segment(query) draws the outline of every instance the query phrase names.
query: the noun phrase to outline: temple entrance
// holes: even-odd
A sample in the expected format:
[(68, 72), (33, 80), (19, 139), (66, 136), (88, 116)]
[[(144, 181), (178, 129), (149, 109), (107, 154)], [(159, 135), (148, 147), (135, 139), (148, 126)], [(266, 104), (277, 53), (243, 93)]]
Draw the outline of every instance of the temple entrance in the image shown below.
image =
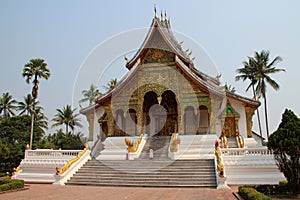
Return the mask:
[(208, 108), (206, 106), (202, 105), (200, 106), (199, 107), (198, 112), (199, 126), (197, 132), (197, 134), (208, 134), (209, 132), (209, 124), (210, 126), (209, 115)]
[(239, 133), (238, 121), (240, 117), (240, 116), (231, 105), (229, 101), (227, 101), (226, 107), (223, 112), (221, 116), (221, 121), (223, 125), (222, 132), (222, 136), (223, 134), (227, 137), (236, 137)]
[(225, 119), (224, 126), (225, 136), (228, 137), (235, 137), (236, 135), (236, 129), (235, 118), (233, 117), (226, 117)]
[(177, 107), (176, 95), (171, 91), (167, 89), (159, 98), (156, 93), (152, 91), (148, 92), (144, 95), (143, 110), (143, 116), (144, 122), (143, 126), (145, 127), (145, 133), (151, 136), (156, 135), (164, 136), (165, 135), (169, 135), (174, 132), (175, 128), (177, 125), (177, 120), (178, 116)]

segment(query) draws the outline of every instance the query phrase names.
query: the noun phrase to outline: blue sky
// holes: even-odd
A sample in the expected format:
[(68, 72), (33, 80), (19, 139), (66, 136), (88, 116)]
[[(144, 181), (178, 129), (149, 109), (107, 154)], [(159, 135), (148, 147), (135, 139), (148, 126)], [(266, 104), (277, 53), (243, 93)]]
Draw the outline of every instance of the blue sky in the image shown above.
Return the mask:
[[(277, 80), (281, 87), (279, 92), (275, 92), (269, 87), (267, 92), (270, 127), (271, 132), (277, 128), (285, 108), (291, 108), (296, 114), (300, 114), (300, 96), (297, 84), (299, 73), (298, 55), (300, 51), (300, 28), (299, 24), (300, 14), (300, 1), (279, 1), (269, 0), (261, 1), (257, 0), (251, 1), (160, 1), (80, 1), (72, 0), (60, 1), (56, 0), (42, 1), (35, 0), (19, 1), (10, 1), (2, 0), (0, 4), (0, 22), (1, 28), (0, 41), (1, 75), (0, 82), (0, 94), (9, 91), (15, 99), (20, 100), (31, 90), (32, 85), (27, 85), (21, 75), (24, 64), (32, 58), (45, 58), (52, 75), (48, 81), (40, 80), (40, 92), (39, 100), (44, 107), (46, 114), (50, 120), (56, 112), (56, 108), (61, 108), (68, 104), (78, 105), (75, 99), (73, 102), (73, 86), (80, 67), (91, 51), (98, 45), (109, 38), (120, 33), (138, 28), (149, 28), (153, 15), (153, 6), (156, 2), (158, 12), (165, 9), (170, 18), (172, 29), (183, 34), (197, 42), (206, 50), (217, 67), (218, 73), (222, 73), (222, 81), (232, 85), (237, 89), (237, 93), (251, 97), (251, 93), (244, 94), (244, 91), (248, 83), (235, 82), (236, 69), (242, 67), (242, 63), (249, 56), (253, 56), (255, 51), (270, 50), (272, 58), (279, 55), (284, 59), (277, 67), (286, 69), (286, 73), (280, 73), (272, 77)], [(107, 81), (115, 77), (120, 78), (118, 73), (125, 71), (123, 62), (116, 60), (115, 65), (116, 69), (106, 73)], [(258, 129), (254, 118), (254, 131)], [(197, 59), (201, 60), (201, 56), (193, 54)], [(141, 43), (145, 38), (136, 38)], [(101, 83), (98, 87), (103, 90)], [(49, 132), (56, 131), (51, 128)], [(217, 74), (209, 74), (213, 77)], [(87, 82), (87, 87), (91, 83)]]

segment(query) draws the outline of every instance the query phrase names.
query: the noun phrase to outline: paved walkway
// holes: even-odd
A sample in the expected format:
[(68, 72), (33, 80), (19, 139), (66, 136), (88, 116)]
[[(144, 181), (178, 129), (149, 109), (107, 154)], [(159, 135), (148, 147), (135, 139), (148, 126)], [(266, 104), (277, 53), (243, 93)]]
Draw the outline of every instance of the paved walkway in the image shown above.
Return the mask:
[(102, 187), (80, 186), (65, 186), (32, 184), (26, 186), (30, 188), (26, 190), (1, 194), (0, 195), (0, 199), (11, 200), (18, 200), (22, 199), (27, 200), (42, 200), (44, 199), (49, 200), (53, 199), (58, 200), (79, 200), (83, 199), (86, 200), (90, 199), (95, 200), (131, 200), (135, 199), (140, 200), (169, 200), (174, 199), (178, 200), (183, 199), (194, 200), (203, 199), (224, 200), (234, 200), (235, 198), (232, 193), (232, 192), (236, 190), (236, 186), (230, 189), (221, 190), (206, 188), (159, 188), (125, 187)]

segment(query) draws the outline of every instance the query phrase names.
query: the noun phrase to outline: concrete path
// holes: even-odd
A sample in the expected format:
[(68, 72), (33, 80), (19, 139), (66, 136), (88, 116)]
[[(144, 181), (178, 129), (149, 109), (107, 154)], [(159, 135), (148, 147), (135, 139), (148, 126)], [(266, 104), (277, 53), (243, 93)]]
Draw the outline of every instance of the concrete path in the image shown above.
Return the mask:
[(22, 199), (27, 200), (52, 200), (89, 200), (87, 199), (96, 200), (135, 200), (133, 199), (142, 200), (169, 200), (174, 199), (178, 200), (182, 199), (194, 200), (203, 199), (224, 200), (232, 200), (237, 199), (233, 196), (232, 192), (236, 190), (236, 186), (230, 189), (220, 190), (208, 188), (159, 188), (125, 187), (102, 187), (80, 186), (62, 186), (42, 184), (33, 184), (28, 186), (27, 184), (28, 190), (19, 191), (0, 194), (0, 199), (7, 200), (18, 200)]

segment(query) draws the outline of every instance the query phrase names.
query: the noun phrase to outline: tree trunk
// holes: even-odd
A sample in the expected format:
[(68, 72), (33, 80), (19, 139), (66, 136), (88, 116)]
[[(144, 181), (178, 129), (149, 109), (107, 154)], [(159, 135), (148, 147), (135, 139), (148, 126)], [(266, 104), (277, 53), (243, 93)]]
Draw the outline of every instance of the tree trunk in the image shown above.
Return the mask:
[[(30, 150), (32, 150), (33, 138), (34, 121), (35, 107), (35, 99), (33, 96), (33, 102), (31, 116), (31, 124), (30, 139), (30, 146), (29, 144)], [(34, 88), (33, 89), (34, 91)]]
[(34, 85), (32, 89), (33, 103), (33, 107), (31, 115), (32, 115), (31, 118), (31, 125), (30, 140), (30, 150), (32, 150), (33, 136), (34, 120), (35, 109), (35, 105), (36, 99), (38, 95), (38, 78), (37, 74), (35, 74)]
[(268, 122), (267, 107), (267, 101), (266, 96), (265, 94), (264, 100), (265, 114), (266, 128), (267, 135), (267, 139), (269, 139), (269, 129)]
[[(261, 143), (263, 146), (263, 139), (261, 126), (260, 115), (258, 108), (257, 107), (256, 113), (257, 111), (257, 116), (259, 128), (259, 132), (261, 137)], [(254, 98), (256, 101), (256, 96), (254, 86), (253, 84), (252, 87)]]

